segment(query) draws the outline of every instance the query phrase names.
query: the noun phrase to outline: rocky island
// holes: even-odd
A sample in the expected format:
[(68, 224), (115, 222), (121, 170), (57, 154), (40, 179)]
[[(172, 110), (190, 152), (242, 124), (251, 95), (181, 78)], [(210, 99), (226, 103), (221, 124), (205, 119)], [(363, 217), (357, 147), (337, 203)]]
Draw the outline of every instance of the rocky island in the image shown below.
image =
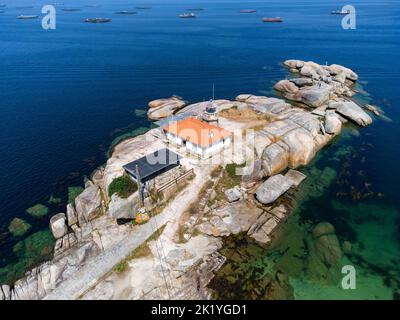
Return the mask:
[[(277, 232), (291, 213), (291, 205), (283, 199), (288, 190), (297, 188), (308, 177), (296, 169), (310, 163), (317, 153), (337, 136), (345, 125), (367, 126), (373, 122), (371, 114), (377, 115), (380, 111), (375, 107), (361, 105), (351, 98), (357, 93), (355, 85), (358, 77), (354, 71), (339, 65), (325, 65), (297, 60), (288, 60), (283, 63), (290, 73), (288, 79), (277, 82), (274, 87), (279, 97), (256, 96), (251, 94), (240, 94), (233, 100), (213, 100), (218, 118), (218, 126), (234, 133), (233, 143), (210, 160), (184, 153), (176, 146), (167, 143), (160, 128), (151, 129), (144, 134), (124, 140), (116, 146), (106, 164), (94, 172), (81, 194), (61, 212), (51, 217), (50, 228), (56, 240), (53, 259), (38, 266), (12, 286), (1, 285), (0, 299), (211, 299), (213, 294), (208, 284), (227, 259), (220, 253), (226, 238), (233, 235), (240, 235), (251, 239), (266, 251), (277, 236)], [(125, 174), (124, 165), (167, 146), (181, 155), (180, 166), (169, 179), (176, 182), (174, 186), (163, 191), (163, 196), (152, 194), (145, 199), (144, 205), (149, 213), (149, 220), (138, 224), (133, 215), (141, 207), (139, 191), (133, 190), (128, 195), (110, 192), (111, 186)], [(148, 118), (161, 121), (173, 117), (180, 118), (202, 116), (210, 102), (190, 104), (179, 97), (155, 100), (149, 103)], [(312, 246), (317, 253), (313, 263), (319, 264), (322, 269), (334, 266), (338, 259), (340, 246), (331, 225), (324, 223), (314, 229)], [(289, 286), (283, 273), (276, 273), (263, 297), (291, 298), (281, 293)], [(160, 181), (162, 187), (169, 184)]]

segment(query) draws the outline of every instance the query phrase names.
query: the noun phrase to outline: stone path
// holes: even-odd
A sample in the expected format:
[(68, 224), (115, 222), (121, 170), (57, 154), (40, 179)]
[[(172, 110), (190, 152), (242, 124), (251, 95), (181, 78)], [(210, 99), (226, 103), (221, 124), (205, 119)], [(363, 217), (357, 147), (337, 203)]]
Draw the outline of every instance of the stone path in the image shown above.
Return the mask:
[(168, 222), (181, 214), (188, 206), (192, 202), (196, 200), (198, 192), (202, 186), (207, 180), (210, 168), (195, 170), (196, 176), (190, 183), (189, 186), (179, 193), (171, 203), (169, 203), (162, 213), (150, 219), (148, 223), (142, 225), (124, 239), (109, 249), (103, 252), (83, 266), (81, 269), (68, 279), (63, 282), (44, 298), (46, 300), (67, 300), (78, 299), (86, 292), (100, 281), (106, 274), (110, 272), (115, 265), (129, 256), (131, 252), (148, 239), (155, 231), (163, 226)]

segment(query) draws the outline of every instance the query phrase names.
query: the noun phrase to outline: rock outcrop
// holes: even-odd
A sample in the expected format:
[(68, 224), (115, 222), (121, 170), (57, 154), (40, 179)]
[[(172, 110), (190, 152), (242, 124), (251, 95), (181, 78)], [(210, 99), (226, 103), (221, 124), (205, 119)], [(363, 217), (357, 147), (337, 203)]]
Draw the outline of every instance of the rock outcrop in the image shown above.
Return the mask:
[(81, 226), (86, 223), (93, 219), (98, 214), (102, 204), (101, 199), (101, 192), (99, 187), (95, 185), (92, 185), (87, 188), (80, 194), (76, 197), (75, 202), (76, 213), (78, 218), (79, 224)]
[(150, 109), (148, 111), (148, 117), (153, 120), (157, 120), (171, 116), (179, 110), (186, 106), (187, 102), (178, 97), (170, 97), (172, 98), (163, 99), (159, 99), (151, 101), (148, 105)]
[(353, 102), (351, 101), (341, 103), (336, 109), (336, 112), (361, 126), (365, 127), (366, 126), (371, 124), (372, 123), (372, 119), (363, 109)]
[(50, 219), (50, 227), (53, 235), (55, 239), (57, 239), (61, 238), (67, 233), (66, 218), (65, 214), (63, 213), (59, 213), (55, 215)]
[(293, 186), (293, 181), (288, 178), (280, 174), (278, 174), (269, 178), (258, 188), (256, 192), (256, 196), (257, 200), (263, 204), (270, 204), (276, 200), (288, 190)]

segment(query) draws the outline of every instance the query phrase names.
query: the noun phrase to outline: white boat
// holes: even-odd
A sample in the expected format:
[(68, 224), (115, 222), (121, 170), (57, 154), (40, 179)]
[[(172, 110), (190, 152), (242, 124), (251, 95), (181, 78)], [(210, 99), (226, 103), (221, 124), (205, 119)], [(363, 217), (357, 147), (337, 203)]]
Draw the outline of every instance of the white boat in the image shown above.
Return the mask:
[(17, 19), (36, 19), (40, 16), (36, 15), (21, 15), (17, 16)]
[(180, 18), (194, 18), (197, 16), (192, 12), (190, 13), (184, 13), (179, 15)]

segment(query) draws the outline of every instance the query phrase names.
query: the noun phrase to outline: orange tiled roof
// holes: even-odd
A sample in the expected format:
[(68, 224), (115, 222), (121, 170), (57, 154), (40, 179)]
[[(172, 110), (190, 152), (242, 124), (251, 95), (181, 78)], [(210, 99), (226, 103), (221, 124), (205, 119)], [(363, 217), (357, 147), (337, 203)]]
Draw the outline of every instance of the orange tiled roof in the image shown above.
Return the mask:
[(232, 135), (232, 132), (226, 130), (216, 126), (207, 123), (192, 117), (173, 123), (165, 127), (164, 130), (178, 136), (184, 140), (189, 141), (204, 148), (206, 148)]

